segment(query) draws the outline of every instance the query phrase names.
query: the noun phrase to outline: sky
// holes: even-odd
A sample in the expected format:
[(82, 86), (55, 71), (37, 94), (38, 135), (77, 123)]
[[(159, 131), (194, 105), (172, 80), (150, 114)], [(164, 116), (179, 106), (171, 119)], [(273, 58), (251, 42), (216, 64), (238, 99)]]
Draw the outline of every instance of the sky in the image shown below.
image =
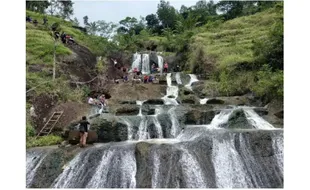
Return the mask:
[[(76, 17), (79, 21), (81, 26), (83, 26), (83, 17), (87, 14), (89, 22), (100, 20), (104, 20), (107, 22), (112, 22), (117, 23), (128, 16), (138, 18), (141, 16), (145, 17), (149, 14), (156, 13), (157, 9), (157, 6), (161, 0), (100, 0), (94, 1), (88, 0), (90, 1), (73, 0), (74, 4), (73, 6), (74, 10), (74, 14), (72, 18)], [(170, 5), (174, 6), (178, 11), (182, 5), (189, 6), (195, 5), (198, 0), (170, 0)]]

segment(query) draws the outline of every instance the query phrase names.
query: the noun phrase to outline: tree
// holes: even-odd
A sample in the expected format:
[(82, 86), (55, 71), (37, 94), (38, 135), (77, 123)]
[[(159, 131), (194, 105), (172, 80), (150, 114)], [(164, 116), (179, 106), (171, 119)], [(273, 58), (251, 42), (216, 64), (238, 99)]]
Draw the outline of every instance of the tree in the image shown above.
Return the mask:
[(98, 24), (95, 22), (90, 22), (86, 27), (88, 33), (92, 35), (95, 35), (99, 28)]
[(76, 17), (73, 19), (73, 23), (78, 26), (79, 26), (79, 22), (77, 18)]
[(62, 17), (64, 19), (69, 19), (70, 21), (70, 18), (73, 14), (73, 2), (70, 0), (66, 1), (58, 0), (50, 0), (49, 3), (49, 7), (48, 12), (52, 15), (58, 15)]
[(70, 0), (66, 0), (68, 1), (58, 1), (60, 4), (60, 10), (59, 12), (61, 17), (65, 19), (68, 18), (66, 19), (70, 19), (70, 18), (73, 14), (73, 2)]
[(45, 10), (50, 6), (50, 2), (46, 0), (42, 0), (44, 1), (26, 1), (26, 9), (32, 11), (38, 12), (41, 13), (45, 13)]
[(168, 27), (174, 29), (176, 20), (177, 20), (178, 15), (177, 12), (173, 6), (172, 7), (168, 1), (166, 2), (163, 0), (161, 0), (159, 4), (158, 5), (157, 13), (158, 17), (161, 22), (161, 23), (164, 27)]
[(200, 0), (193, 6), (193, 10), (190, 12), (193, 12), (194, 16), (198, 18), (197, 22), (198, 21), (199, 21), (201, 25), (206, 24), (208, 21), (210, 17), (215, 16), (217, 15), (216, 8), (216, 3), (215, 5), (213, 0), (212, 2), (212, 0), (207, 3), (206, 0)]
[(108, 23), (103, 20), (98, 20), (100, 21), (97, 21), (98, 28), (98, 32), (100, 36), (107, 38), (109, 38), (109, 39), (114, 35), (117, 25), (117, 24), (110, 22)]
[(88, 20), (88, 16), (87, 15), (83, 17), (83, 21), (85, 26), (89, 25)]
[(243, 10), (243, 8), (244, 2), (238, 1), (221, 1), (217, 4), (217, 8), (223, 13), (224, 13), (225, 20), (227, 20), (235, 18), (239, 16), (242, 16)]
[(149, 14), (151, 15), (147, 15), (145, 19), (146, 19), (147, 23), (147, 27), (151, 29), (152, 29), (158, 26), (159, 25), (159, 21), (156, 15), (154, 14)]

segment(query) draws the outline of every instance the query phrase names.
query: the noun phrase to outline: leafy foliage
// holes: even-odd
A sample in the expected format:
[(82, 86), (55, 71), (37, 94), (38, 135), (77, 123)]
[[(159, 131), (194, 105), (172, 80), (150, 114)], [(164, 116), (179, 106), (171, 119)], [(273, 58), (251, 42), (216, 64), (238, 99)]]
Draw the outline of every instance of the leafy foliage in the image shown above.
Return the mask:
[(45, 146), (55, 145), (60, 144), (63, 140), (60, 136), (52, 135), (47, 135), (49, 136), (44, 136), (36, 138), (35, 137), (31, 137), (27, 138), (26, 144), (26, 148), (36, 147)]

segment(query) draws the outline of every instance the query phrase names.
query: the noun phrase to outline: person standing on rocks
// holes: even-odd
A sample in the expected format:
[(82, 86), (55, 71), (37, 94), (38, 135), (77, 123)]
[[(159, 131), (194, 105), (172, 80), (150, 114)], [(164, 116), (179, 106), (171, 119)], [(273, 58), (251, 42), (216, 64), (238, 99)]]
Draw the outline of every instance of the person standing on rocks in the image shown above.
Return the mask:
[(81, 121), (80, 122), (79, 128), (80, 134), (80, 147), (84, 147), (86, 146), (86, 142), (88, 134), (88, 127), (90, 124), (87, 120), (86, 116), (83, 116)]
[(164, 65), (164, 71), (163, 69), (164, 73), (168, 73), (168, 63), (166, 61)]

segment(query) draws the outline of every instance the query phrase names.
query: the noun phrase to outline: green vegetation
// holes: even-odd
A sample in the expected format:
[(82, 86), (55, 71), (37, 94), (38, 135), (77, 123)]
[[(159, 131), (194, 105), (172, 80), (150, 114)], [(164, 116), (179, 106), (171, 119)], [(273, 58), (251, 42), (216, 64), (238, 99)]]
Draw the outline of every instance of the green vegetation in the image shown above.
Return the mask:
[(36, 138), (35, 137), (31, 137), (27, 138), (26, 144), (26, 148), (36, 147), (43, 146), (47, 146), (60, 144), (63, 140), (60, 136), (52, 135), (47, 135), (49, 136), (44, 136)]
[(56, 145), (62, 142), (63, 140), (60, 136), (52, 135), (44, 136), (36, 138), (36, 134), (35, 130), (32, 125), (28, 122), (26, 124), (26, 148), (28, 148), (40, 146), (45, 146)]

